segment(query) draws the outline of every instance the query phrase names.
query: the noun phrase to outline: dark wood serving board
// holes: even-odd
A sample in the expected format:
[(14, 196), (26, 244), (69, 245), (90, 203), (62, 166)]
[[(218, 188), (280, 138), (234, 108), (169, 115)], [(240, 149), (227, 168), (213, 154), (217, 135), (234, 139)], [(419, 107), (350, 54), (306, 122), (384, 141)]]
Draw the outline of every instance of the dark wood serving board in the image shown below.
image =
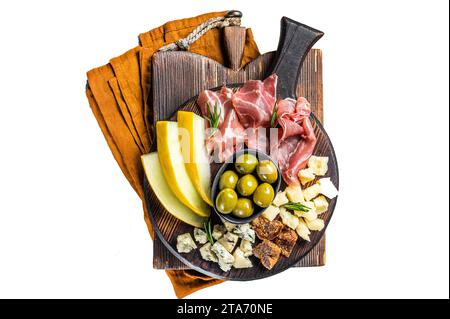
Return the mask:
[[(250, 63), (243, 70), (235, 70), (227, 68), (212, 60), (192, 53), (175, 51), (156, 54), (153, 58), (153, 102), (154, 108), (153, 121), (170, 119), (185, 101), (203, 90), (226, 84), (242, 83), (249, 79), (262, 79), (266, 76), (275, 56), (274, 52), (266, 53)], [(176, 244), (176, 236), (187, 231), (192, 232), (192, 227), (178, 221), (162, 209), (146, 183), (147, 203), (156, 232), (160, 236), (155, 236), (154, 247), (154, 267), (160, 269), (180, 269), (193, 268), (218, 278), (239, 280), (254, 279), (266, 277), (292, 266), (319, 266), (325, 264), (325, 239), (322, 232), (313, 232), (311, 243), (299, 243), (289, 259), (282, 258), (275, 268), (270, 271), (263, 269), (257, 260), (253, 260), (255, 267), (247, 270), (233, 270), (228, 273), (221, 272), (216, 265), (208, 262), (203, 262), (198, 253), (180, 255), (174, 248)], [(313, 112), (319, 120), (323, 120), (322, 83), (322, 62), (320, 50), (311, 50), (307, 56), (301, 69), (300, 80), (296, 88), (297, 95), (306, 97), (311, 103)], [(337, 166), (331, 144), (320, 126), (319, 122), (314, 124), (319, 141), (316, 148), (315, 154), (329, 156), (333, 183), (338, 184)], [(198, 108), (192, 100), (184, 104), (181, 108), (199, 113)], [(327, 225), (335, 204), (335, 199), (330, 204), (330, 208), (328, 212), (322, 215)], [(164, 238), (163, 242), (160, 237)]]

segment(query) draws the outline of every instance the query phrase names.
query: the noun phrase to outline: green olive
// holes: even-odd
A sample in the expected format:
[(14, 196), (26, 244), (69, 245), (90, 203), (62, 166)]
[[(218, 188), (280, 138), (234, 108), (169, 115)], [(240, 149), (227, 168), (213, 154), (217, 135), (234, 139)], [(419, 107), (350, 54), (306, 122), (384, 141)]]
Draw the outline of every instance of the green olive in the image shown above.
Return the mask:
[(272, 161), (268, 160), (263, 160), (257, 165), (256, 170), (257, 174), (261, 181), (269, 183), (273, 183), (277, 180), (278, 176), (278, 172), (276, 167), (274, 163)]
[(250, 199), (246, 198), (239, 198), (235, 207), (232, 212), (233, 215), (239, 218), (246, 218), (252, 215), (254, 211), (254, 207), (252, 202)]
[(219, 193), (216, 198), (216, 208), (220, 213), (224, 214), (228, 214), (232, 212), (236, 205), (238, 200), (238, 198), (236, 192), (232, 189), (226, 188), (219, 192)]
[(241, 155), (236, 159), (235, 166), (236, 170), (241, 174), (249, 174), (253, 172), (256, 167), (258, 163), (257, 159), (254, 155), (246, 153)]
[(225, 171), (220, 177), (219, 182), (219, 189), (222, 190), (225, 188), (229, 188), (234, 189), (236, 185), (239, 178), (237, 174), (233, 171), (231, 170), (227, 170), (229, 171)]
[(237, 192), (243, 196), (249, 196), (253, 194), (255, 190), (258, 186), (258, 182), (256, 178), (252, 175), (248, 174), (243, 176), (238, 180), (237, 185)]
[(268, 183), (261, 183), (256, 189), (253, 195), (253, 200), (255, 204), (261, 207), (267, 207), (270, 205), (274, 198), (274, 190), (272, 186)]

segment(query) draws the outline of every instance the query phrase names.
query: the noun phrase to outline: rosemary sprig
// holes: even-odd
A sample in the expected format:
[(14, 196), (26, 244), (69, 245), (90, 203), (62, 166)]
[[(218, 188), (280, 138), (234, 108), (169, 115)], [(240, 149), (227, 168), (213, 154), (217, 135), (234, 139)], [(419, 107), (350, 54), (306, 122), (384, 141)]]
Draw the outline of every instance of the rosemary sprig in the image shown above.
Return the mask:
[(277, 123), (277, 111), (278, 107), (276, 102), (275, 105), (274, 105), (272, 114), (271, 119), (271, 127), (274, 128), (276, 127)]
[(207, 105), (209, 117), (208, 120), (210, 124), (212, 135), (216, 132), (220, 123), (221, 112), (221, 108), (218, 108), (218, 106), (217, 101), (214, 105), (214, 108), (212, 109), (210, 104), (208, 102)]
[(283, 205), (281, 206), (289, 210), (296, 211), (308, 212), (311, 208), (300, 203), (289, 202), (289, 203)]
[(212, 246), (214, 243), (214, 239), (212, 235), (211, 219), (209, 218), (208, 220), (204, 222), (204, 229), (206, 233), (206, 235), (208, 240), (211, 244)]

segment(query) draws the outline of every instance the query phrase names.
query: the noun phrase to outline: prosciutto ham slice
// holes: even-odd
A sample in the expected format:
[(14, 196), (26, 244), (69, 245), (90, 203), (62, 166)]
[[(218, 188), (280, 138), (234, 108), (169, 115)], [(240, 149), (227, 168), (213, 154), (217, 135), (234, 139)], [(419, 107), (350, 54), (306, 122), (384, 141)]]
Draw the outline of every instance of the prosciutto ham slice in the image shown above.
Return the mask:
[(249, 80), (232, 96), (232, 103), (238, 115), (239, 119), (246, 131), (245, 143), (249, 148), (258, 149), (267, 153), (269, 149), (269, 141), (267, 137), (267, 128), (270, 128), (272, 115), (276, 99), (277, 74), (273, 74), (263, 81), (257, 80)]
[(276, 99), (276, 93), (277, 75), (273, 74), (263, 81), (255, 80), (249, 80), (233, 95), (232, 100), (233, 105), (244, 128), (270, 127), (270, 123), (272, 114)]
[(284, 181), (289, 185), (298, 185), (299, 181), (297, 176), (299, 171), (305, 167), (309, 158), (313, 153), (317, 140), (311, 122), (309, 118), (311, 111), (310, 105), (305, 98), (301, 97), (296, 101), (292, 99), (286, 99), (278, 101), (277, 106), (277, 121), (281, 128), (278, 133), (278, 140), (271, 140), (270, 154), (274, 160), (278, 162)]
[(282, 99), (277, 102), (276, 112), (278, 129), (271, 128), (271, 122), (276, 100), (276, 93), (277, 77), (274, 73), (263, 81), (255, 80), (248, 81), (235, 93), (229, 88), (224, 87), (218, 92), (207, 90), (200, 93), (197, 101), (205, 118), (209, 118), (208, 104), (212, 110), (215, 104), (221, 113), (217, 132), (210, 134), (206, 142), (209, 154), (213, 153), (220, 162), (224, 161), (236, 151), (240, 149), (244, 142), (248, 147), (258, 149), (270, 154), (274, 160), (278, 162), (284, 181), (289, 185), (298, 185), (299, 181), (297, 176), (299, 171), (306, 166), (307, 161), (314, 151), (317, 140), (309, 117), (311, 113), (310, 105), (306, 99), (301, 97), (296, 100), (292, 99)]
[(197, 103), (200, 107), (203, 116), (207, 119), (210, 118), (209, 109), (213, 110), (216, 106), (220, 116), (218, 129), (213, 131), (210, 127), (208, 120), (207, 122), (207, 133), (206, 147), (209, 154), (213, 154), (220, 162), (223, 162), (235, 152), (241, 148), (244, 142), (245, 133), (242, 125), (239, 120), (236, 112), (233, 107), (231, 100), (233, 93), (231, 89), (223, 87), (217, 92), (209, 90), (205, 90), (200, 93), (197, 100)]

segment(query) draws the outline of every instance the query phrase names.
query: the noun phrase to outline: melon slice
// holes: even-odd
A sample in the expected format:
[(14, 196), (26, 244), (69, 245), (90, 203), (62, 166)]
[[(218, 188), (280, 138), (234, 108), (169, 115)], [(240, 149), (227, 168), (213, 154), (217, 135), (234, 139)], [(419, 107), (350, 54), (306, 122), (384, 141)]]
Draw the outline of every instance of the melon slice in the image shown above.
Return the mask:
[(159, 159), (164, 176), (172, 191), (179, 200), (198, 215), (204, 217), (208, 217), (210, 214), (210, 208), (198, 193), (188, 175), (184, 162), (181, 150), (179, 131), (177, 122), (165, 121), (159, 121), (156, 125), (156, 129), (158, 153)]
[(205, 144), (205, 119), (192, 112), (180, 111), (177, 113), (178, 126), (181, 135), (186, 134), (186, 138), (182, 138), (180, 139), (182, 155), (185, 160), (185, 166), (188, 174), (197, 191), (205, 202), (212, 206), (211, 195), (211, 177), (209, 160)]
[(162, 172), (161, 166), (159, 161), (158, 154), (155, 152), (141, 156), (141, 159), (147, 179), (156, 196), (165, 209), (176, 218), (186, 223), (195, 227), (202, 228), (206, 220), (207, 219), (196, 214), (190, 209), (179, 201), (170, 188)]

